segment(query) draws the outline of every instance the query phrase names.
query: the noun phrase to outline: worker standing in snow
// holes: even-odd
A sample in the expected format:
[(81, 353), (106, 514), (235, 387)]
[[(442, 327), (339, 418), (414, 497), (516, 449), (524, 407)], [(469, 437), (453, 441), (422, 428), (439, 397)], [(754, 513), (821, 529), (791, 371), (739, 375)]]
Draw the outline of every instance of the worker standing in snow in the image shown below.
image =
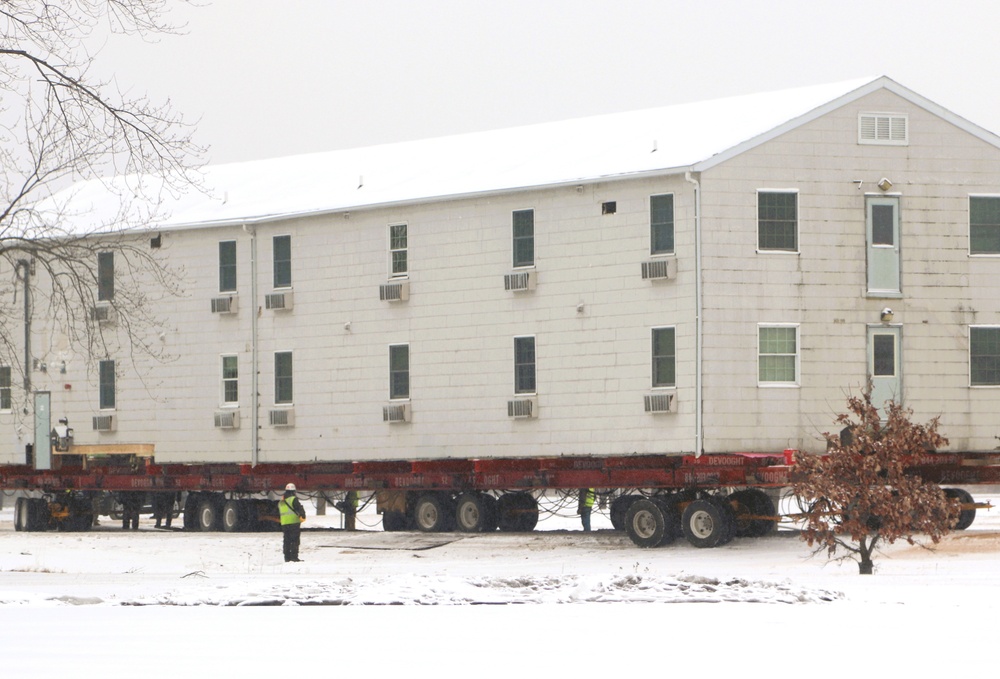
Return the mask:
[(592, 510), (596, 497), (596, 491), (592, 488), (585, 488), (579, 490), (579, 497), (578, 512), (581, 518), (582, 527), (585, 532), (591, 531), (591, 518)]
[(296, 488), (294, 483), (288, 483), (282, 498), (278, 503), (279, 516), (283, 534), (283, 549), (285, 562), (297, 562), (301, 561), (298, 556), (300, 541), (301, 524), (305, 519), (305, 511), (295, 494)]

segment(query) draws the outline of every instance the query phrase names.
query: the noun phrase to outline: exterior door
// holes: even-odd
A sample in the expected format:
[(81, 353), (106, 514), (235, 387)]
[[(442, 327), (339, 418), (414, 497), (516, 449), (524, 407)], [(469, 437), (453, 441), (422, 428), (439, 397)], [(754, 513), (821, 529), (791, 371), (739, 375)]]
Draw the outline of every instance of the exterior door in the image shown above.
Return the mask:
[(900, 256), (899, 197), (870, 196), (866, 200), (868, 287), (868, 293), (896, 295), (900, 294)]
[(868, 376), (872, 384), (872, 402), (878, 409), (883, 420), (887, 419), (886, 402), (892, 400), (898, 404), (902, 404), (901, 361), (901, 328), (897, 327), (874, 326), (868, 328)]

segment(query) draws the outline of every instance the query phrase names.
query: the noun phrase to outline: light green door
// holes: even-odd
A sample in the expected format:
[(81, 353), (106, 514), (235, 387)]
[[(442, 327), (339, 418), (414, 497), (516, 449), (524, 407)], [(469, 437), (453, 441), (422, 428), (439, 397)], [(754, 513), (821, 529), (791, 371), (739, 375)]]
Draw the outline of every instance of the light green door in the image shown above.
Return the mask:
[(878, 408), (883, 421), (888, 416), (884, 406), (889, 400), (902, 404), (901, 363), (901, 328), (897, 327), (874, 326), (868, 328), (868, 375), (872, 385), (872, 403)]
[(870, 196), (866, 200), (868, 287), (868, 293), (896, 295), (900, 294), (900, 246), (899, 197)]

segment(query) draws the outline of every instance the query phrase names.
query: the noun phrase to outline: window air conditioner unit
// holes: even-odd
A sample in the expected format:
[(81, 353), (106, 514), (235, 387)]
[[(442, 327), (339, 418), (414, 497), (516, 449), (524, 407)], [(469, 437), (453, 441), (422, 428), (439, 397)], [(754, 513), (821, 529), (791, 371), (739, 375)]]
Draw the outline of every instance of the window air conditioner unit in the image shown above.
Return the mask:
[(99, 302), (91, 310), (91, 319), (96, 322), (103, 325), (112, 323), (114, 318), (113, 308), (109, 302)]
[(505, 290), (516, 292), (530, 291), (536, 289), (537, 275), (535, 271), (521, 271), (506, 274), (504, 278)]
[(399, 281), (397, 282), (389, 282), (380, 286), (380, 301), (396, 302), (407, 301), (409, 297), (409, 281)]
[(269, 310), (291, 310), (293, 307), (293, 296), (291, 291), (269, 293), (265, 297), (265, 307)]
[(411, 422), (411, 412), (409, 403), (403, 403), (397, 404), (394, 403), (383, 406), (383, 421), (391, 423)]
[(274, 427), (290, 427), (294, 426), (294, 411), (290, 409), (275, 409), (269, 411), (269, 424)]
[(675, 258), (668, 258), (666, 259), (659, 259), (642, 262), (642, 278), (646, 280), (675, 280), (677, 271), (677, 263)]
[(507, 405), (508, 417), (518, 419), (537, 418), (537, 400), (532, 398), (530, 399), (517, 399), (508, 401)]
[(664, 393), (662, 394), (653, 394), (645, 395), (644, 399), (645, 407), (645, 412), (652, 413), (673, 413), (677, 412), (677, 399), (675, 393)]
[(92, 421), (94, 431), (105, 432), (112, 432), (116, 431), (116, 420), (115, 415), (103, 415), (93, 416)]
[(236, 295), (232, 295), (228, 296), (211, 298), (211, 309), (213, 314), (235, 314), (238, 309), (238, 301)]
[(240, 424), (239, 411), (237, 410), (232, 410), (230, 411), (219, 411), (214, 413), (214, 427), (222, 429), (239, 429)]

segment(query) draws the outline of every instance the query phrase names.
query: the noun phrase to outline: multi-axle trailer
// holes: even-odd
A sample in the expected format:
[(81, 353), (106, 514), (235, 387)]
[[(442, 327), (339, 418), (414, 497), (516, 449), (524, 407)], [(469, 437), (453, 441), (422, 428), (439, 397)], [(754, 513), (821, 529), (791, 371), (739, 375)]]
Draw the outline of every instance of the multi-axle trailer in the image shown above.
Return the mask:
[[(276, 516), (275, 493), (291, 482), (301, 491), (332, 500), (335, 507), (349, 516), (356, 510), (358, 495), (375, 499), (385, 530), (457, 531), (533, 531), (539, 519), (539, 494), (595, 487), (609, 503), (611, 523), (642, 547), (661, 546), (681, 536), (697, 547), (716, 547), (736, 537), (760, 537), (770, 532), (781, 518), (774, 499), (790, 484), (795, 465), (795, 451), (674, 456), (519, 458), (281, 464), (156, 464), (151, 445), (77, 446), (60, 456), (54, 470), (38, 471), (27, 465), (0, 466), (0, 488), (22, 491), (15, 508), (16, 530), (87, 530), (92, 524), (102, 495), (169, 493), (183, 498), (183, 528), (191, 530), (248, 531), (274, 526)], [(977, 505), (964, 486), (1000, 483), (1000, 454), (930, 453), (913, 458), (910, 471), (927, 481), (949, 486), (945, 491), (962, 502), (962, 514), (955, 528), (967, 528), (974, 519)]]

